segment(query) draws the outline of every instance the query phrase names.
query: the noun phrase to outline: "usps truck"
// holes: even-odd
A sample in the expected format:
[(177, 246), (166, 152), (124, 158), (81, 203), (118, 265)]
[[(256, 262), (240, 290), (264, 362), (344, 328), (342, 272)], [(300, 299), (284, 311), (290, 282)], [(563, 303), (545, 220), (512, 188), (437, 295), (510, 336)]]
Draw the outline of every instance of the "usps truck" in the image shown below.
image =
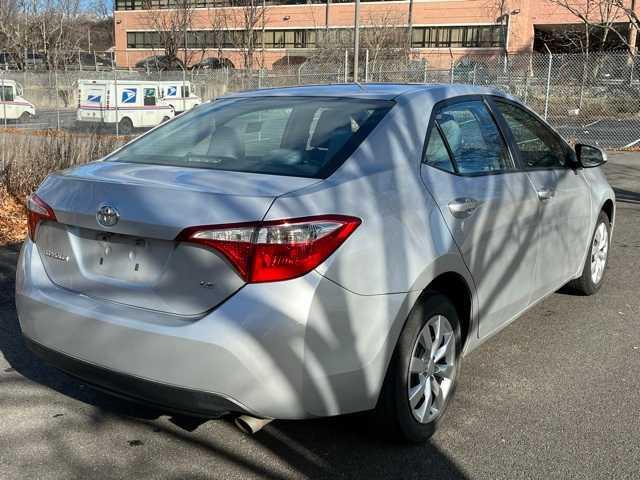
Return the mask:
[(202, 99), (193, 93), (192, 85), (187, 81), (162, 81), (159, 82), (162, 99), (169, 104), (174, 107), (176, 114), (192, 109), (202, 103)]
[(0, 122), (5, 120), (24, 122), (35, 116), (36, 113), (34, 105), (23, 97), (23, 89), (20, 84), (12, 80), (4, 79), (0, 79)]
[(170, 119), (175, 115), (173, 107), (160, 97), (160, 88), (157, 82), (150, 81), (104, 80), (78, 80), (78, 100), (77, 121), (80, 126), (92, 124), (118, 125), (120, 133), (128, 134), (135, 128), (152, 127)]

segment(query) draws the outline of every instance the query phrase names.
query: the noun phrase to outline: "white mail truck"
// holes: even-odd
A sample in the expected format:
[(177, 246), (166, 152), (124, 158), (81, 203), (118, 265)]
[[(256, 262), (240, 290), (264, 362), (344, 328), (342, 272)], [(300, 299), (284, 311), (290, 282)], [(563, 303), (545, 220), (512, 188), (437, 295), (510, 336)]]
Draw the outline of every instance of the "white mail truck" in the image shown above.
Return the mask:
[(192, 109), (202, 103), (202, 99), (198, 96), (194, 94), (192, 85), (187, 81), (163, 81), (158, 82), (160, 86), (161, 98), (170, 105), (174, 107), (176, 114)]
[(143, 128), (155, 126), (175, 116), (174, 108), (160, 97), (160, 87), (157, 82), (134, 81), (128, 80), (78, 80), (78, 99), (77, 122), (79, 126), (93, 124), (118, 125), (120, 133), (128, 134), (135, 128)]
[(13, 80), (5, 79), (0, 79), (0, 122), (5, 120), (12, 121), (24, 122), (35, 116), (36, 113), (34, 105), (23, 97), (23, 89), (21, 85)]

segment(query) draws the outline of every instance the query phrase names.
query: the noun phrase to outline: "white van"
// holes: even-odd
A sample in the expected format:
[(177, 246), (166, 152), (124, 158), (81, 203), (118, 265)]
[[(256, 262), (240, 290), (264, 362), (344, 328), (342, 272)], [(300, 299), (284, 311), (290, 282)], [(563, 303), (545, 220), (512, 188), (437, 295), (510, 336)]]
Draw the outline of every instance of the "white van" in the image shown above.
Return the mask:
[(159, 83), (161, 91), (161, 98), (166, 102), (173, 106), (176, 114), (192, 109), (202, 103), (202, 99), (193, 93), (193, 89), (189, 81), (160, 81)]
[(129, 133), (135, 128), (152, 127), (170, 119), (175, 115), (173, 107), (160, 98), (160, 89), (158, 82), (100, 80), (78, 80), (78, 100), (77, 121), (79, 125), (100, 123), (113, 125), (118, 124), (119, 131), (125, 134)]
[(34, 105), (30, 102), (23, 98), (23, 89), (21, 85), (13, 80), (4, 79), (0, 81), (0, 121), (7, 120), (16, 120), (22, 122), (27, 121), (34, 116), (36, 112)]

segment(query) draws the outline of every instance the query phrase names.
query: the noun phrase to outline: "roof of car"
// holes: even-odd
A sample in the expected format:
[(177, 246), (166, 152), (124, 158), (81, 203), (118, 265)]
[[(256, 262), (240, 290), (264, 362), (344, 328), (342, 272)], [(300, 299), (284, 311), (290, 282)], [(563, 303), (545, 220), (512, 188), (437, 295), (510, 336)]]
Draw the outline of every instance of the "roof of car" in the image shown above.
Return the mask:
[(349, 83), (347, 84), (336, 84), (310, 85), (290, 87), (267, 88), (233, 93), (225, 96), (225, 98), (252, 97), (262, 96), (337, 97), (390, 100), (406, 94), (418, 92), (433, 92), (437, 90), (447, 90), (450, 96), (472, 93), (483, 94), (501, 94), (496, 89), (466, 85), (436, 84), (403, 84), (381, 83), (365, 83), (361, 84)]

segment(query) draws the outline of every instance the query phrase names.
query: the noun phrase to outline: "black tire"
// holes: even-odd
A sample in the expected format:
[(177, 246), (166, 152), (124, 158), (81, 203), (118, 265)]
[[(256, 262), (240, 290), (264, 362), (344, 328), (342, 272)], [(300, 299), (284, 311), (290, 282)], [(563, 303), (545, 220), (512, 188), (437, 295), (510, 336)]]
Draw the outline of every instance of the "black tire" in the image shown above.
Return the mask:
[(26, 123), (30, 121), (33, 117), (33, 115), (28, 112), (23, 112), (18, 119), (18, 122), (21, 123)]
[[(608, 263), (610, 249), (611, 229), (608, 216), (604, 212), (600, 212), (596, 224), (594, 231), (591, 237), (588, 254), (585, 260), (582, 273), (580, 277), (568, 283), (568, 287), (577, 293), (587, 296), (595, 294), (602, 286), (605, 276)], [(605, 263), (604, 270), (599, 280), (595, 283), (591, 271), (591, 263), (594, 253), (594, 239), (599, 227), (604, 224), (606, 231), (608, 245)]]
[[(413, 308), (401, 333), (389, 367), (374, 415), (374, 424), (388, 438), (397, 441), (415, 443), (425, 442), (435, 433), (446, 412), (447, 407), (454, 394), (461, 365), (460, 358), (462, 344), (460, 322), (456, 309), (449, 298), (437, 292), (427, 291)], [(437, 315), (443, 315), (449, 320), (455, 336), (455, 370), (452, 378), (453, 382), (439, 415), (432, 421), (428, 423), (421, 423), (413, 416), (408, 397), (409, 367), (417, 337), (429, 319)]]
[(165, 123), (170, 120), (170, 117), (166, 116), (162, 119), (161, 123)]
[(120, 134), (128, 135), (129, 134), (133, 131), (133, 126), (132, 122), (129, 118), (125, 117), (126, 118), (122, 118), (118, 125), (118, 129)]

